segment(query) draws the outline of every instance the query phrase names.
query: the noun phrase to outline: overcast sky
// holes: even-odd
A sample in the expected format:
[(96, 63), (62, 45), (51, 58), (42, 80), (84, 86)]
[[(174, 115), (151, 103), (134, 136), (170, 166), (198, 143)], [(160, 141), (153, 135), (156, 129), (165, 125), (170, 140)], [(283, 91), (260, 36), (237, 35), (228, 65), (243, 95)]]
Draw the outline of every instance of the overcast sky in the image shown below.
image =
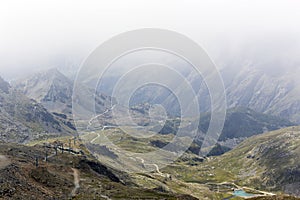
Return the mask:
[(184, 34), (197, 42), (206, 49), (209, 55), (215, 60), (218, 65), (226, 65), (241, 55), (240, 59), (260, 59), (265, 58), (269, 61), (277, 61), (279, 55), (289, 59), (288, 65), (293, 66), (299, 62), (300, 42), (300, 1), (292, 0), (284, 0), (280, 1), (272, 0), (265, 1), (261, 0), (251, 0), (247, 1), (237, 0), (203, 1), (197, 0), (193, 1), (185, 0), (114, 0), (78, 1), (74, 0), (66, 1), (61, 0), (41, 1), (33, 1), (29, 0), (23, 1), (5, 0), (0, 2), (0, 75), (9, 79), (39, 68), (47, 68), (59, 65), (69, 65), (73, 62), (77, 64), (102, 42), (117, 34), (134, 29), (149, 27), (170, 29)]

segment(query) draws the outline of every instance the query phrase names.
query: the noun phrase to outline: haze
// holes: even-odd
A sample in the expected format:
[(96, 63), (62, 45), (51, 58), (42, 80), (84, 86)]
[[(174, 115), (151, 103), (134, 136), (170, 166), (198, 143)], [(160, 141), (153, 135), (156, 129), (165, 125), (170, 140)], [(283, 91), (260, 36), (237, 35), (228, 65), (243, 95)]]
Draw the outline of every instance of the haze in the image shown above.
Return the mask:
[(167, 0), (161, 1), (157, 0), (145, 1), (134, 0), (118, 1), (114, 0), (106, 1), (73, 1), (1, 1), (0, 6), (0, 74), (8, 80), (13, 79), (41, 68), (60, 67), (77, 67), (88, 54), (102, 42), (117, 34), (134, 29), (149, 27), (169, 29), (184, 34), (197, 42), (206, 49), (211, 58), (215, 61), (220, 69), (227, 66), (242, 67), (245, 63), (271, 71), (283, 73), (286, 69), (293, 70), (299, 68), (300, 59), (299, 55), (300, 49), (300, 28), (299, 24), (300, 14), (299, 9), (300, 3), (296, 1), (232, 1), (185, 1)]

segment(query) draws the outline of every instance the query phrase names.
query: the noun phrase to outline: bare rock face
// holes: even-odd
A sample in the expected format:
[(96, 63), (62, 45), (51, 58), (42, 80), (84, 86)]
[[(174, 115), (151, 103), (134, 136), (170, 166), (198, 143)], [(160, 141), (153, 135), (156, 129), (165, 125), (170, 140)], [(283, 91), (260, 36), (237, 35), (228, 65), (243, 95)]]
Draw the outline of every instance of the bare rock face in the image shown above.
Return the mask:
[(72, 129), (66, 125), (60, 117), (55, 116), (47, 111), (42, 105), (38, 103), (34, 100), (30, 99), (18, 91), (14, 89), (6, 82), (0, 77), (0, 140), (8, 142), (14, 142), (23, 143), (41, 137), (45, 137), (64, 134), (72, 133)]
[(300, 115), (298, 114), (300, 110), (300, 89), (296, 73), (287, 73), (280, 76), (273, 76), (261, 70), (258, 70), (254, 68), (250, 68), (244, 67), (234, 75), (232, 75), (226, 86), (227, 94), (227, 101), (229, 107), (239, 106), (243, 106), (248, 107), (256, 111), (270, 114), (278, 116), (284, 118), (288, 119), (294, 122), (300, 122)]
[(72, 95), (73, 85), (72, 81), (62, 74), (56, 69), (52, 69), (40, 72), (33, 75), (27, 78), (14, 83), (14, 87), (20, 90), (24, 94), (30, 98), (31, 98), (42, 104), (48, 110), (52, 112), (57, 112), (66, 114), (70, 114), (71, 112)]
[[(67, 115), (70, 119), (72, 116), (72, 103), (73, 85), (73, 81), (71, 80), (56, 69), (48, 69), (50, 70), (43, 71), (26, 78), (18, 81), (13, 84), (13, 87), (21, 91), (25, 95), (35, 100), (43, 105), (48, 111)], [(100, 112), (104, 112), (107, 108), (111, 106), (111, 97), (98, 93), (94, 94), (94, 91), (85, 86), (82, 86), (82, 95), (87, 98), (95, 99), (95, 105), (90, 105), (85, 102), (81, 102), (80, 106), (85, 110), (90, 110), (96, 107), (96, 111)]]

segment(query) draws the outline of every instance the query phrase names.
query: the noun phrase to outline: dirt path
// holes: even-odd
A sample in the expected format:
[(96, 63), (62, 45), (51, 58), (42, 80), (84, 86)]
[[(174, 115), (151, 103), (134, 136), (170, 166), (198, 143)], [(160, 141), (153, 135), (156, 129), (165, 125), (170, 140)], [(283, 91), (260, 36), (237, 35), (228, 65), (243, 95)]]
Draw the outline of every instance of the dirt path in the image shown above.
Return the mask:
[(95, 116), (89, 120), (87, 128), (88, 131), (89, 129), (92, 125), (92, 122), (98, 118), (99, 117), (109, 112), (111, 110), (107, 109), (106, 111), (101, 114), (100, 114), (96, 116)]
[(150, 166), (154, 166), (158, 174), (161, 174), (159, 175), (164, 176), (162, 172), (160, 172), (159, 167), (157, 164), (145, 164), (145, 162), (143, 158), (137, 157), (137, 159), (140, 159), (142, 164), (146, 166), (146, 165)]
[(77, 169), (73, 168), (72, 167), (74, 179), (74, 188), (71, 193), (72, 198), (73, 197), (77, 195), (76, 194), (79, 188), (80, 188), (80, 184), (79, 171)]
[[(108, 128), (114, 128), (117, 126), (103, 126), (101, 130), (102, 131), (103, 131)], [(91, 143), (93, 143), (101, 136), (98, 132), (97, 135), (92, 141), (91, 139)], [(91, 133), (96, 133), (94, 131)]]
[(0, 169), (2, 169), (9, 165), (10, 164), (10, 160), (5, 156), (4, 155), (0, 155)]
[(242, 187), (242, 189), (251, 190), (256, 192), (261, 193), (266, 196), (272, 196), (276, 195), (276, 194), (264, 191), (258, 190), (252, 188), (246, 187)]
[(88, 131), (89, 129), (92, 125), (92, 122), (98, 118), (99, 117), (109, 112), (110, 111), (112, 111), (116, 105), (113, 105), (110, 109), (106, 109), (106, 111), (96, 116), (95, 116), (89, 120), (87, 128)]

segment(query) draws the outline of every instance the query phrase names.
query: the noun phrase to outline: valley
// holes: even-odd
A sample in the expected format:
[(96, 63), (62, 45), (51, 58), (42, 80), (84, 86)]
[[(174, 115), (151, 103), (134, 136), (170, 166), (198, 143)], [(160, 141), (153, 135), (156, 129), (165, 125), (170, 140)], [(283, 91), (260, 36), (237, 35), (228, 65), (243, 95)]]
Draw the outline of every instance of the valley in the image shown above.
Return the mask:
[[(74, 120), (72, 113), (72, 81), (56, 70), (52, 69), (32, 76), (28, 79), (10, 84), (2, 80), (0, 87), (2, 127), (17, 127), (12, 130), (7, 128), (1, 133), (0, 154), (0, 199), (54, 199), (178, 199), (182, 200), (205, 199), (219, 200), (232, 199), (296, 199), (300, 196), (299, 189), (299, 165), (298, 160), (300, 129), (295, 122), (240, 106), (228, 109), (223, 130), (215, 145), (205, 149), (201, 149), (210, 121), (210, 112), (202, 113), (196, 135), (190, 134), (195, 118), (180, 118), (170, 115), (165, 116), (150, 103), (142, 103), (127, 107), (119, 105), (113, 98), (101, 93), (97, 93), (94, 107), (84, 102), (79, 103), (77, 109), (84, 109), (90, 118), (79, 116)], [(92, 90), (82, 87), (87, 98), (92, 96)], [(176, 135), (179, 129), (183, 132), (181, 136)]]
[[(264, 166), (260, 164), (254, 168), (255, 163), (249, 164), (251, 167), (245, 165), (248, 159), (253, 159), (251, 154), (244, 151), (243, 146), (251, 147), (248, 143), (253, 141), (253, 144), (260, 144), (262, 143), (254, 142), (263, 138), (267, 142), (277, 142), (270, 139), (280, 134), (284, 135), (289, 134), (290, 131), (294, 131), (293, 139), (295, 143), (300, 136), (299, 127), (293, 127), (260, 135), (247, 139), (234, 149), (221, 156), (202, 158), (192, 153), (186, 153), (182, 156), (174, 163), (167, 166), (159, 170), (157, 164), (152, 162), (145, 163), (144, 159), (137, 157), (135, 153), (145, 153), (151, 151), (155, 151), (157, 147), (153, 146), (151, 140), (139, 139), (134, 140), (114, 128), (108, 129), (104, 132), (102, 138), (109, 137), (109, 141), (115, 145), (110, 146), (109, 142), (105, 143), (99, 142), (103, 149), (107, 149), (108, 153), (98, 154), (99, 151), (95, 152), (96, 157), (104, 163), (110, 166), (118, 167), (121, 161), (121, 166), (134, 166), (136, 162), (141, 165), (144, 170), (143, 174), (149, 174), (148, 169), (156, 179), (168, 179), (164, 184), (168, 191), (184, 191), (178, 185), (187, 185), (200, 188), (206, 188), (220, 196), (212, 198), (215, 199), (232, 194), (241, 195), (241, 191), (247, 191), (246, 196), (255, 198), (273, 196), (274, 198), (282, 192), (287, 192), (285, 182), (280, 183), (272, 178), (257, 169), (270, 169), (270, 166)], [(170, 135), (161, 135), (151, 139), (158, 141), (168, 141)], [(293, 162), (289, 164), (282, 160), (280, 162), (289, 166), (295, 166), (297, 155), (295, 151), (293, 154)], [(263, 182), (258, 180), (268, 181), (266, 180), (275, 182), (279, 185), (266, 187)], [(265, 163), (269, 155), (264, 155), (257, 161)], [(200, 199), (204, 198), (202, 193), (198, 195), (192, 191), (193, 196)], [(139, 184), (144, 187), (151, 181), (147, 179), (147, 184), (143, 181), (139, 180)], [(289, 178), (284, 175), (277, 175), (281, 177), (284, 176), (288, 182)], [(122, 159), (123, 156), (134, 159)], [(289, 171), (287, 166), (282, 173), (286, 173), (285, 170)], [(129, 153), (124, 156), (124, 149)], [(156, 183), (152, 180), (152, 187)], [(296, 193), (289, 193), (292, 195), (299, 195)], [(97, 139), (92, 143), (97, 144)], [(118, 146), (119, 150), (114, 147)], [(238, 164), (243, 162), (244, 165)], [(290, 175), (294, 177), (298, 175)], [(233, 190), (238, 191), (233, 193)], [(120, 136), (122, 139), (118, 139)]]
[(300, 1), (208, 0), (197, 1), (158, 0), (144, 1), (138, 0), (106, 1), (60, 0), (40, 1), (34, 0), (18, 1), (0, 1), (0, 200), (300, 200), (300, 25)]
[[(258, 170), (257, 166), (266, 170), (268, 166), (269, 154), (267, 150), (254, 151), (258, 146), (260, 141), (284, 147), (287, 145), (282, 143), (282, 138), (287, 137), (294, 141), (291, 149), (297, 146), (300, 135), (300, 127), (288, 128), (256, 136), (245, 141), (233, 150), (228, 152), (221, 156), (201, 158), (194, 154), (188, 152), (183, 155), (175, 162), (163, 168), (158, 168), (158, 164), (133, 155), (120, 155), (118, 151), (108, 146), (102, 146), (102, 155), (90, 154), (81, 140), (68, 137), (55, 138), (33, 143), (27, 146), (5, 143), (0, 144), (0, 155), (6, 155), (1, 157), (1, 180), (7, 182), (0, 186), (1, 196), (6, 199), (15, 199), (18, 195), (30, 199), (29, 195), (33, 195), (38, 199), (50, 199), (54, 195), (61, 199), (88, 199), (92, 198), (99, 199), (226, 199), (242, 199), (246, 196), (252, 199), (297, 199), (283, 194), (291, 183), (296, 181), (286, 176), (286, 179), (280, 182), (271, 174)], [(116, 164), (108, 161), (113, 155), (117, 156), (112, 160), (117, 163), (121, 156), (129, 156), (128, 162), (138, 163), (147, 171), (136, 173), (127, 173), (120, 171)], [(296, 149), (289, 156), (290, 164), (284, 160), (280, 161), (283, 170), (276, 173), (279, 177), (289, 171), (289, 166), (297, 166), (297, 153)], [(130, 145), (130, 140), (125, 138), (117, 144), (129, 151), (136, 152), (135, 143)], [(141, 140), (136, 143), (143, 143), (154, 151), (156, 147), (150, 147), (150, 142)], [(63, 145), (65, 149), (59, 148), (56, 155), (55, 144)], [(21, 193), (27, 187), (32, 187), (31, 193)], [(112, 134), (117, 130), (107, 129), (106, 134)], [(22, 180), (22, 187), (17, 187), (17, 183)], [(40, 158), (37, 167), (35, 157)], [(290, 195), (297, 195), (297, 193), (290, 193)], [(157, 136), (156, 140), (163, 139)], [(45, 144), (48, 154), (45, 153)], [(44, 156), (48, 155), (47, 162)], [(68, 150), (71, 143), (71, 151)], [(12, 181), (9, 177), (15, 177)], [(291, 174), (295, 179), (297, 176)], [(270, 185), (275, 183), (279, 185)], [(244, 194), (253, 194), (248, 196)]]

